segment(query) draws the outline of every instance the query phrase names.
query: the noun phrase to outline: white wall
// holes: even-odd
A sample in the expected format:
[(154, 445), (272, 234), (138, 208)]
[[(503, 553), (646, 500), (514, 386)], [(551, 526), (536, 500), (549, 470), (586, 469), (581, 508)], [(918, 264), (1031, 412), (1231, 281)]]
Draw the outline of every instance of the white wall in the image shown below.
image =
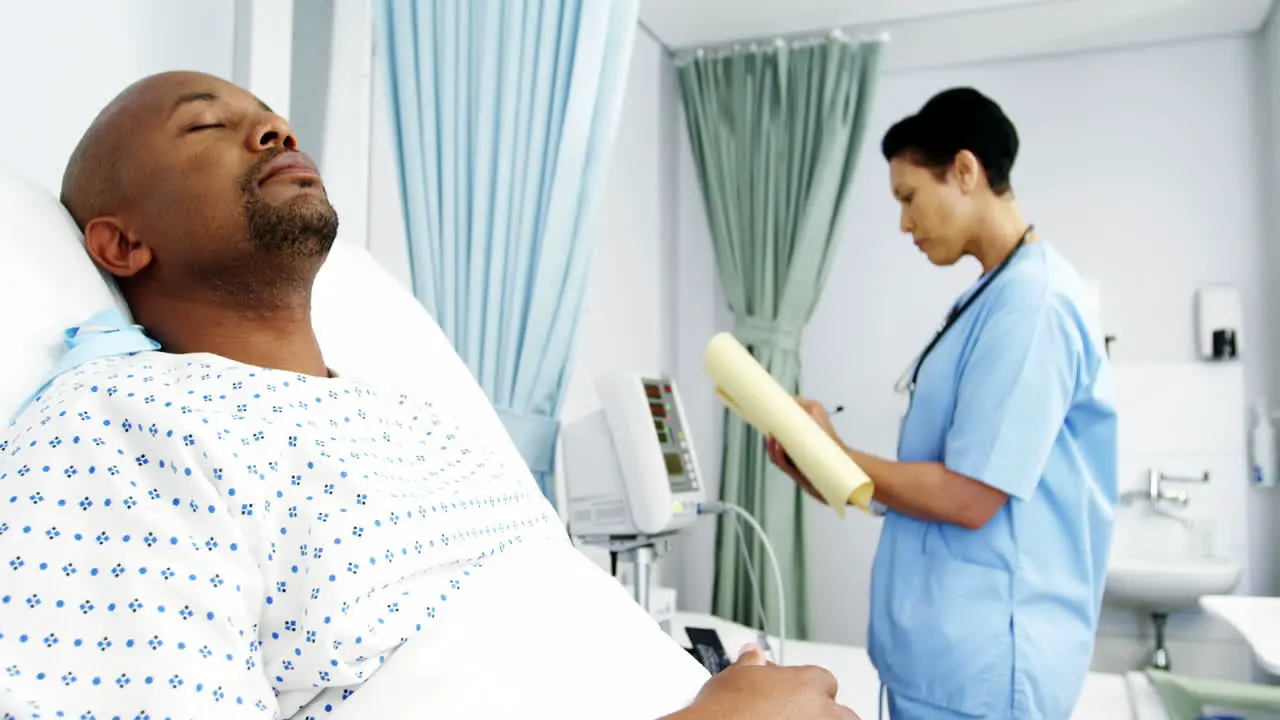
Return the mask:
[(243, 84), (293, 121), (304, 148), (314, 155), (325, 172), (329, 194), (343, 219), (341, 238), (367, 244), (367, 162), (369, 62), (360, 62), (373, 43), (367, 30), (372, 0), (351, 0), (335, 6), (332, 0), (313, 0), (295, 5), (290, 0), (50, 0), (38, 3), (0, 3), (0, 68), (0, 93), (9, 111), (0, 116), (0, 164), (56, 193), (65, 163), (78, 139), (99, 110), (130, 83), (153, 73), (171, 70), (199, 70)]
[[(371, 143), (374, 124), (378, 126), (382, 165), (393, 160), (387, 136), (389, 118), (385, 104), (385, 88), (376, 88), (383, 105), (375, 118), (373, 104), (374, 85), (385, 85), (385, 78), (374, 74), (373, 0), (308, 0), (294, 4), (290, 119), (302, 149), (313, 157), (324, 176), (327, 195), (341, 219), (338, 240), (368, 247), (371, 223), (370, 210)], [(380, 228), (396, 232), (386, 217), (378, 219)], [(396, 272), (408, 272), (397, 263), (391, 263)], [(400, 212), (395, 208), (391, 219), (398, 218)]]
[(412, 287), (402, 197), (400, 189), (390, 113), (389, 84), (383, 64), (383, 46), (375, 42), (374, 71), (372, 81), (372, 114), (370, 134), (368, 229), (367, 246), (372, 254), (407, 287)]
[(0, 2), (0, 93), (6, 110), (0, 114), (0, 164), (54, 192), (59, 189), (64, 166), (77, 141), (101, 108), (130, 83), (155, 72), (177, 69), (205, 71), (228, 79), (232, 76), (235, 20), (233, 3), (222, 0), (109, 0), (43, 0), (39, 2)]
[[(1118, 362), (1179, 362), (1193, 359), (1192, 296), (1200, 283), (1229, 282), (1241, 289), (1246, 317), (1242, 340), (1244, 382), (1250, 395), (1267, 393), (1272, 384), (1268, 268), (1263, 235), (1264, 201), (1255, 82), (1258, 68), (1252, 38), (1237, 37), (1102, 53), (890, 74), (882, 78), (842, 232), (844, 241), (824, 296), (807, 331), (802, 351), (805, 393), (850, 409), (836, 419), (837, 428), (853, 446), (893, 457), (901, 402), (890, 392), (895, 379), (930, 336), (952, 299), (978, 275), (973, 264), (943, 270), (931, 267), (898, 230), (898, 209), (889, 194), (886, 167), (878, 152), (879, 138), (893, 121), (916, 110), (931, 94), (950, 85), (971, 84), (997, 98), (1017, 124), (1024, 145), (1012, 178), (1025, 213), (1101, 290), (1103, 322), (1118, 338), (1113, 352)], [(707, 228), (687, 140), (682, 137), (675, 285), (683, 312), (675, 329), (678, 377), (691, 398), (690, 416), (707, 475), (718, 475), (719, 410), (698, 364), (698, 354), (711, 333), (730, 324), (715, 277)], [(809, 533), (812, 627), (816, 638), (858, 644), (865, 642), (869, 571), (879, 531), (878, 523), (855, 513), (841, 523), (831, 512), (811, 512)], [(709, 607), (713, 535), (705, 530), (687, 544), (681, 589), (683, 604), (700, 610)], [(1270, 538), (1256, 535), (1249, 542), (1254, 557), (1264, 557)]]
[[(334, 0), (307, 0), (295, 4), (293, 10), (293, 44), (291, 55), (292, 80), (290, 102), (291, 114), (289, 119), (301, 148), (315, 160), (323, 172), (327, 169), (324, 154), (330, 97), (335, 94), (332, 64), (335, 35)], [(344, 35), (357, 33), (359, 28), (337, 31)], [(367, 4), (367, 0), (354, 0), (355, 4)]]
[(256, 96), (284, 118), (293, 117), (292, 107), (294, 72), (294, 0), (235, 0), (228, 4), (233, 7), (235, 20), (233, 66), (230, 80)]

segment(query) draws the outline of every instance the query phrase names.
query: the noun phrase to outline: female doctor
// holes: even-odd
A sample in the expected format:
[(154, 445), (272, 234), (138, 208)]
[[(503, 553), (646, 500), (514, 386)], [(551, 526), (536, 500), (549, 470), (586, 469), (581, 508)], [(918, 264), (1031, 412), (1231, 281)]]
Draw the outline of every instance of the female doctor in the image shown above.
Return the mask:
[[(889, 162), (892, 193), (902, 207), (901, 226), (934, 266), (949, 266), (969, 256), (981, 265), (981, 277), (954, 303), (943, 325), (905, 373), (897, 388), (911, 397), (901, 428), (896, 462), (844, 447), (875, 483), (873, 508), (885, 517), (872, 572), (869, 647), (893, 720), (952, 718), (1064, 720), (1070, 716), (1090, 664), (1111, 538), (1117, 488), (1116, 423), (1109, 369), (1098, 319), (1083, 301), (1080, 279), (1070, 264), (1022, 218), (1008, 182), (1019, 144), (1015, 128), (996, 103), (971, 88), (956, 88), (935, 95), (919, 112), (896, 123), (882, 139), (882, 153)], [(765, 440), (771, 460), (808, 490), (814, 490), (773, 438)], [(840, 443), (824, 409), (803, 397), (799, 402)]]

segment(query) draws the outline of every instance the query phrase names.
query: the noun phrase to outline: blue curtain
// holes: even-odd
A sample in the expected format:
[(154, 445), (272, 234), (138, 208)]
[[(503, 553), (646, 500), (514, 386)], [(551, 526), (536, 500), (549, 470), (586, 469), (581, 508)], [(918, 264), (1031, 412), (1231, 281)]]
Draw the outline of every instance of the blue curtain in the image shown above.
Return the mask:
[(414, 293), (428, 308), (484, 388), (548, 498), (554, 500), (552, 473), (559, 414), (579, 320), (592, 246), (590, 217), (618, 120), (638, 17), (638, 0), (380, 0), (377, 9), (378, 33), (387, 69)]

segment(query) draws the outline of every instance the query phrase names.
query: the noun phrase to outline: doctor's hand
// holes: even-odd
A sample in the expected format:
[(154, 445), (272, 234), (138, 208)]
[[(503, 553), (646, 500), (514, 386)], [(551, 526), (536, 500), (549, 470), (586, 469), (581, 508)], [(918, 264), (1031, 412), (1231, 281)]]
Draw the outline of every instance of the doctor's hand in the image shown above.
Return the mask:
[[(824, 504), (825, 500), (774, 437), (769, 436), (764, 439), (766, 452), (772, 463), (788, 475), (807, 493)], [(842, 448), (843, 444), (831, 423), (830, 416), (819, 402), (803, 397), (797, 397), (796, 401), (815, 422), (825, 432)]]
[(831, 421), (830, 416), (822, 404), (814, 400), (802, 397), (797, 397), (796, 401), (807, 414), (810, 415), (823, 431), (827, 433), (838, 445), (843, 445)]
[(706, 683), (690, 707), (671, 716), (667, 720), (707, 720), (727, 718), (738, 720), (780, 720), (784, 718), (803, 718), (817, 720), (859, 720), (852, 710), (836, 703), (837, 682), (835, 677), (825, 669), (810, 666), (796, 667), (781, 667), (768, 662), (760, 650), (753, 647), (744, 650), (736, 662)]
[(764, 439), (766, 453), (772, 463), (794, 480), (798, 486), (811, 496), (824, 504), (825, 500), (794, 462), (774, 436), (769, 436)]

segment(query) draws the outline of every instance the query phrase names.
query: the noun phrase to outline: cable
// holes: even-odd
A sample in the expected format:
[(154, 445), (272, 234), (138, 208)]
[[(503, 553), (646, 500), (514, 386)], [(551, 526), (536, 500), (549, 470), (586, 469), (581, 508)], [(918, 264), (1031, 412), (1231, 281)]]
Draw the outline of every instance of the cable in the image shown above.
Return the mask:
[(784, 665), (784, 646), (786, 634), (786, 618), (785, 595), (780, 568), (773, 547), (763, 529), (755, 518), (743, 508), (733, 503), (725, 501), (702, 503), (698, 507), (698, 514), (715, 513), (721, 513), (727, 510), (732, 512), (751, 526), (764, 547), (773, 571), (777, 593), (777, 599), (779, 611), (778, 654), (777, 664)]
[[(775, 582), (779, 612), (778, 633), (778, 665), (784, 665), (783, 650), (786, 633), (785, 629), (786, 618), (785, 595), (780, 568), (772, 545), (763, 529), (756, 519), (743, 508), (731, 502), (722, 501), (718, 503), (725, 509), (731, 511), (739, 518), (746, 521), (755, 531), (760, 542), (764, 546), (773, 571)], [(747, 557), (748, 564), (750, 568), (750, 558)]]
[(761, 629), (757, 636), (762, 650), (767, 653), (772, 650), (768, 635), (768, 619), (763, 604), (763, 597), (759, 587), (751, 558), (751, 553), (747, 546), (745, 534), (742, 528), (742, 523), (739, 517), (735, 514), (733, 518), (733, 524), (742, 554), (743, 564), (746, 568), (756, 606), (757, 616)]

